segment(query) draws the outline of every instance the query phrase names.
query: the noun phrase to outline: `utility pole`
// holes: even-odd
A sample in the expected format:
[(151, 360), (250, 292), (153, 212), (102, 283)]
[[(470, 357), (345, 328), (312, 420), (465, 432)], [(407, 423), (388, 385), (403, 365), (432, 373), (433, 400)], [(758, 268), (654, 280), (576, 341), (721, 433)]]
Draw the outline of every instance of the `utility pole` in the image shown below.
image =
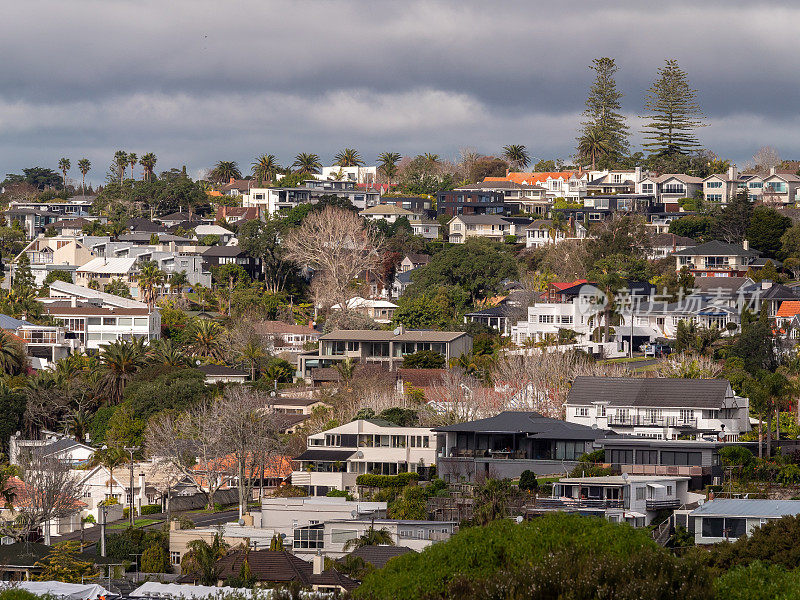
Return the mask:
[(107, 507), (104, 503), (101, 507), (101, 511), (99, 515), (101, 518), (100, 526), (101, 530), (100, 540), (101, 548), (101, 556), (106, 558), (106, 529), (107, 511)]
[(129, 452), (130, 456), (130, 468), (129, 507), (129, 513), (130, 527), (133, 528), (135, 523), (134, 514), (134, 467), (133, 456), (134, 452), (138, 451), (140, 447), (133, 446), (131, 447), (124, 447), (125, 451)]

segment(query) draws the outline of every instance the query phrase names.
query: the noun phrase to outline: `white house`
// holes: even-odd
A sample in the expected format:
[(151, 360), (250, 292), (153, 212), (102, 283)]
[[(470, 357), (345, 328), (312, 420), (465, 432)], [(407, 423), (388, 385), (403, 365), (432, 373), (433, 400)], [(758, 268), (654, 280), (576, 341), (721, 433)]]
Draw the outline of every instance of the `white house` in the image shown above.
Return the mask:
[[(377, 300), (355, 297), (348, 300), (347, 305), (348, 309), (362, 314), (372, 319), (378, 323), (385, 324), (390, 323), (398, 306), (391, 302), (384, 300)], [(332, 310), (340, 310), (340, 304), (336, 304), (331, 307)]]
[(749, 536), (758, 527), (786, 516), (800, 516), (800, 500), (748, 499), (715, 499), (703, 504), (688, 514), (688, 530), (694, 534), (696, 544), (702, 545), (713, 544), (725, 541), (735, 541), (742, 537)]
[(636, 186), (636, 193), (655, 196), (660, 203), (673, 208), (678, 208), (678, 200), (685, 198), (691, 198), (703, 191), (703, 178), (681, 174), (664, 174), (659, 176), (652, 176), (644, 177)]
[(710, 437), (724, 441), (738, 441), (740, 435), (751, 430), (749, 415), (749, 399), (735, 395), (727, 379), (646, 378), (577, 376), (574, 381), (565, 404), (566, 421), (622, 434), (668, 440), (688, 436), (698, 439)]
[(299, 463), (299, 469), (292, 473), (292, 484), (306, 489), (310, 495), (323, 496), (332, 489), (345, 490), (356, 493), (356, 480), (359, 474), (372, 473), (390, 475), (411, 471), (420, 473), (422, 477), (426, 477), (430, 468), (436, 464), (436, 437), (429, 428), (417, 427), (401, 427), (377, 420), (357, 420), (307, 437), (307, 451), (293, 460)]
[(395, 223), (399, 218), (404, 217), (410, 220), (415, 216), (412, 211), (390, 204), (379, 204), (362, 210), (359, 214), (365, 219), (374, 221), (383, 220), (389, 223)]
[(452, 243), (463, 243), (470, 237), (482, 237), (497, 241), (503, 241), (506, 236), (515, 234), (513, 223), (499, 216), (486, 214), (487, 215), (458, 215), (452, 218), (448, 223), (449, 232), (448, 241)]
[(587, 238), (587, 229), (580, 223), (576, 222), (559, 225), (551, 219), (538, 219), (525, 227), (525, 242), (527, 248), (536, 248), (544, 246), (548, 244), (555, 244), (567, 240), (581, 240)]
[(620, 475), (591, 477), (573, 477), (563, 478), (553, 484), (552, 499), (552, 508), (556, 510), (565, 510), (601, 516), (613, 522), (626, 522), (635, 527), (648, 527), (660, 511), (674, 509), (693, 501), (702, 495), (689, 493), (690, 477), (673, 475), (667, 476)]
[(357, 184), (366, 184), (368, 185), (376, 183), (377, 170), (377, 166), (352, 166), (345, 167), (338, 165), (330, 165), (322, 168), (320, 173), (313, 176), (320, 180), (344, 180), (351, 181)]

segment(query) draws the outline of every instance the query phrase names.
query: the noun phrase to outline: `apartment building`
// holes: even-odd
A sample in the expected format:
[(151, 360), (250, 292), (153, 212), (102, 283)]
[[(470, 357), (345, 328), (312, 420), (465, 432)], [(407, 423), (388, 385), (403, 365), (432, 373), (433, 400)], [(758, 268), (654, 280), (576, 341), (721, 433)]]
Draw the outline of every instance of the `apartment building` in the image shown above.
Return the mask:
[(740, 435), (750, 431), (749, 400), (736, 395), (727, 379), (642, 378), (577, 376), (574, 381), (565, 404), (566, 418), (568, 422), (636, 436), (672, 440), (687, 436), (699, 439), (708, 436), (724, 441), (737, 441)]
[(358, 494), (356, 479), (361, 474), (395, 475), (404, 472), (416, 472), (426, 479), (436, 463), (435, 437), (429, 428), (415, 427), (400, 427), (385, 421), (374, 419), (370, 420), (357, 420), (307, 437), (307, 450), (293, 460), (299, 465), (292, 475), (292, 484), (303, 488), (312, 496), (324, 496), (331, 490), (344, 490)]
[(548, 196), (546, 187), (539, 185), (524, 184), (506, 180), (494, 181), (481, 182), (456, 188), (455, 192), (490, 192), (502, 195), (505, 203), (510, 206), (511, 214), (525, 214), (546, 216), (553, 200)]
[(500, 192), (485, 191), (454, 190), (438, 192), (436, 202), (438, 216), (445, 215), (451, 216), (462, 215), (468, 216), (475, 215), (511, 215), (512, 207), (506, 203), (504, 194)]

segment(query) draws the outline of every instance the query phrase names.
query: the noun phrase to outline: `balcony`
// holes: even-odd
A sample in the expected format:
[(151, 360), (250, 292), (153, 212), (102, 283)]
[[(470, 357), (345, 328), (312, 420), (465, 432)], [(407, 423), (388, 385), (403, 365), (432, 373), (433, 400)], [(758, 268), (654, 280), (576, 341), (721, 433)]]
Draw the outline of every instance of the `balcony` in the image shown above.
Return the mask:
[(628, 416), (608, 415), (608, 427), (633, 427), (637, 426), (654, 427), (697, 428), (697, 418), (665, 417), (659, 417), (653, 418), (640, 415)]
[(589, 508), (596, 509), (621, 509), (626, 508), (624, 501), (617, 499), (584, 499), (552, 498), (536, 498), (536, 507), (547, 508), (556, 510), (563, 509)]
[(679, 508), (682, 504), (679, 499), (672, 499), (652, 500), (648, 499), (646, 502), (646, 509), (649, 511), (653, 511), (669, 509), (675, 509)]

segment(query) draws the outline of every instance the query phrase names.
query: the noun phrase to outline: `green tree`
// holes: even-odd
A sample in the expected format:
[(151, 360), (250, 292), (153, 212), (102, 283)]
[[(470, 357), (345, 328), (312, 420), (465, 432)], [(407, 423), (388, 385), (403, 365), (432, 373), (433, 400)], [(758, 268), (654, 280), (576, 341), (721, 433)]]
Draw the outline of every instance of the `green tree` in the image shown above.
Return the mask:
[(148, 152), (143, 155), (139, 161), (142, 166), (144, 170), (144, 181), (149, 182), (152, 180), (154, 173), (155, 166), (157, 162), (157, 157), (153, 152)]
[(211, 544), (202, 539), (192, 540), (187, 545), (188, 551), (184, 555), (181, 561), (181, 572), (192, 574), (198, 577), (202, 585), (216, 585), (219, 577), (218, 560), (226, 554), (229, 546), (222, 538), (220, 534), (215, 534)]
[(168, 554), (164, 547), (159, 544), (152, 545), (143, 552), (141, 558), (141, 571), (147, 573), (168, 573), (170, 568)]
[(240, 179), (242, 176), (238, 163), (234, 161), (218, 161), (208, 175), (212, 182), (220, 184), (228, 183), (232, 179)]
[(283, 291), (288, 279), (292, 276), (297, 267), (291, 261), (287, 260), (285, 246), (280, 242), (285, 234), (285, 224), (279, 219), (270, 216), (266, 221), (254, 220), (248, 221), (240, 226), (238, 233), (239, 246), (250, 255), (261, 259), (262, 270), (268, 290), (273, 294)]
[(39, 581), (58, 581), (66, 583), (83, 583), (87, 580), (95, 579), (99, 574), (91, 561), (84, 560), (80, 554), (80, 544), (76, 541), (68, 541), (54, 545), (46, 556), (35, 565), (41, 570), (35, 578)]
[(119, 184), (122, 185), (125, 173), (128, 163), (128, 158), (127, 153), (119, 149), (114, 155), (114, 163), (117, 170), (117, 174), (119, 178)]
[(445, 357), (439, 353), (429, 350), (424, 350), (403, 356), (402, 368), (427, 369), (439, 369), (445, 367)]
[(140, 298), (152, 308), (155, 304), (160, 289), (164, 284), (166, 280), (166, 273), (160, 269), (155, 261), (147, 261), (141, 264), (137, 278), (141, 294)]
[(391, 504), (388, 513), (391, 519), (420, 520), (424, 520), (428, 518), (427, 504), (428, 496), (424, 488), (416, 484), (410, 484), (403, 488), (400, 494)]
[(371, 525), (364, 533), (357, 537), (349, 539), (345, 544), (343, 550), (347, 552), (352, 549), (356, 549), (366, 546), (395, 545), (390, 531), (386, 528), (376, 529)]
[(723, 574), (714, 581), (715, 598), (722, 600), (770, 600), (800, 598), (800, 570), (788, 571), (780, 565), (771, 564), (760, 561), (756, 561), (746, 566), (737, 567)]
[(363, 165), (364, 163), (359, 153), (356, 149), (346, 148), (345, 149), (337, 153), (334, 158), (334, 165), (337, 165), (341, 167), (354, 167)]
[(586, 102), (586, 108), (583, 114), (585, 120), (582, 124), (581, 134), (578, 139), (578, 152), (581, 159), (590, 159), (594, 170), (597, 158), (601, 158), (601, 165), (605, 168), (612, 166), (628, 152), (628, 141), (629, 129), (621, 112), (621, 102), (622, 94), (617, 88), (615, 76), (618, 69), (614, 58), (602, 57), (593, 60), (591, 67), (595, 74), (595, 79), (589, 91)]
[(265, 181), (271, 184), (275, 180), (277, 172), (281, 169), (275, 156), (271, 154), (264, 154), (256, 158), (255, 162), (252, 163), (252, 173), (258, 182), (259, 186)]
[(0, 330), (0, 373), (7, 376), (13, 376), (22, 374), (28, 364), (27, 356), (24, 350), (12, 337), (10, 333), (4, 330)]
[(643, 118), (649, 119), (643, 131), (646, 142), (642, 145), (654, 155), (671, 156), (681, 154), (688, 154), (701, 146), (695, 134), (696, 129), (703, 126), (702, 115), (696, 96), (696, 91), (690, 86), (686, 72), (679, 68), (677, 61), (668, 59), (658, 71), (657, 79), (650, 88), (646, 98), (645, 111), (650, 113)]
[(387, 179), (387, 182), (391, 185), (393, 179), (397, 175), (398, 169), (397, 164), (401, 161), (402, 155), (396, 152), (383, 152), (378, 157), (378, 167)]
[(221, 357), (223, 350), (223, 337), (224, 331), (220, 325), (212, 321), (205, 319), (197, 319), (192, 326), (191, 332), (188, 339), (189, 343), (189, 349), (194, 356), (209, 358), (217, 358)]
[(504, 145), (502, 157), (515, 169), (525, 169), (530, 163), (530, 155), (525, 145), (517, 144)]
[(511, 506), (520, 496), (519, 488), (512, 485), (510, 480), (504, 479), (488, 479), (484, 484), (476, 487), (473, 493), (473, 521), (479, 525), (485, 525), (495, 520), (508, 517)]
[(715, 222), (714, 217), (689, 215), (675, 220), (670, 223), (669, 229), (669, 233), (698, 240), (705, 241), (711, 238), (713, 234)]
[(767, 257), (776, 259), (782, 248), (782, 237), (792, 226), (792, 219), (781, 214), (773, 208), (759, 206), (754, 208), (746, 232), (746, 237), (753, 249), (760, 251)]
[(103, 285), (103, 292), (111, 294), (124, 298), (131, 298), (130, 288), (121, 280), (117, 278), (113, 278), (108, 284)]
[(529, 470), (524, 470), (521, 475), (518, 486), (520, 490), (529, 492), (530, 493), (536, 492), (538, 489), (538, 480), (535, 474)]
[(120, 340), (108, 343), (102, 346), (99, 353), (100, 367), (100, 379), (104, 393), (111, 403), (117, 403), (122, 397), (125, 387), (138, 371), (145, 365), (146, 360), (143, 339), (128, 341)]
[(67, 174), (71, 167), (71, 161), (67, 158), (60, 158), (58, 165), (59, 170), (62, 172), (65, 185), (67, 180)]
[(135, 179), (134, 169), (138, 162), (138, 157), (136, 153), (130, 152), (132, 153), (128, 153), (128, 163), (130, 166), (131, 175), (131, 179)]
[(296, 172), (307, 176), (314, 174), (319, 173), (322, 167), (322, 164), (319, 156), (315, 154), (305, 153), (298, 153), (292, 165), (296, 170)]
[(107, 445), (117, 448), (123, 448), (127, 446), (142, 446), (144, 439), (144, 431), (146, 426), (146, 422), (141, 414), (135, 412), (131, 405), (122, 403), (114, 412), (109, 420), (105, 435)]
[(83, 158), (78, 161), (78, 168), (82, 176), (82, 182), (81, 186), (82, 192), (85, 196), (85, 178), (88, 173), (91, 169), (91, 162), (87, 158)]
[(178, 272), (173, 272), (169, 277), (167, 281), (170, 287), (170, 292), (182, 296), (182, 290), (190, 284), (185, 270)]
[(69, 283), (73, 283), (73, 278), (72, 273), (64, 270), (57, 269), (52, 271), (49, 271), (43, 282), (43, 288), (47, 287), (52, 283), (56, 281), (61, 281)]
[(24, 393), (20, 390), (11, 388), (5, 383), (0, 381), (0, 413), (3, 417), (0, 421), (0, 451), (7, 454), (10, 436), (16, 432), (22, 430), (27, 403), (27, 399)]

